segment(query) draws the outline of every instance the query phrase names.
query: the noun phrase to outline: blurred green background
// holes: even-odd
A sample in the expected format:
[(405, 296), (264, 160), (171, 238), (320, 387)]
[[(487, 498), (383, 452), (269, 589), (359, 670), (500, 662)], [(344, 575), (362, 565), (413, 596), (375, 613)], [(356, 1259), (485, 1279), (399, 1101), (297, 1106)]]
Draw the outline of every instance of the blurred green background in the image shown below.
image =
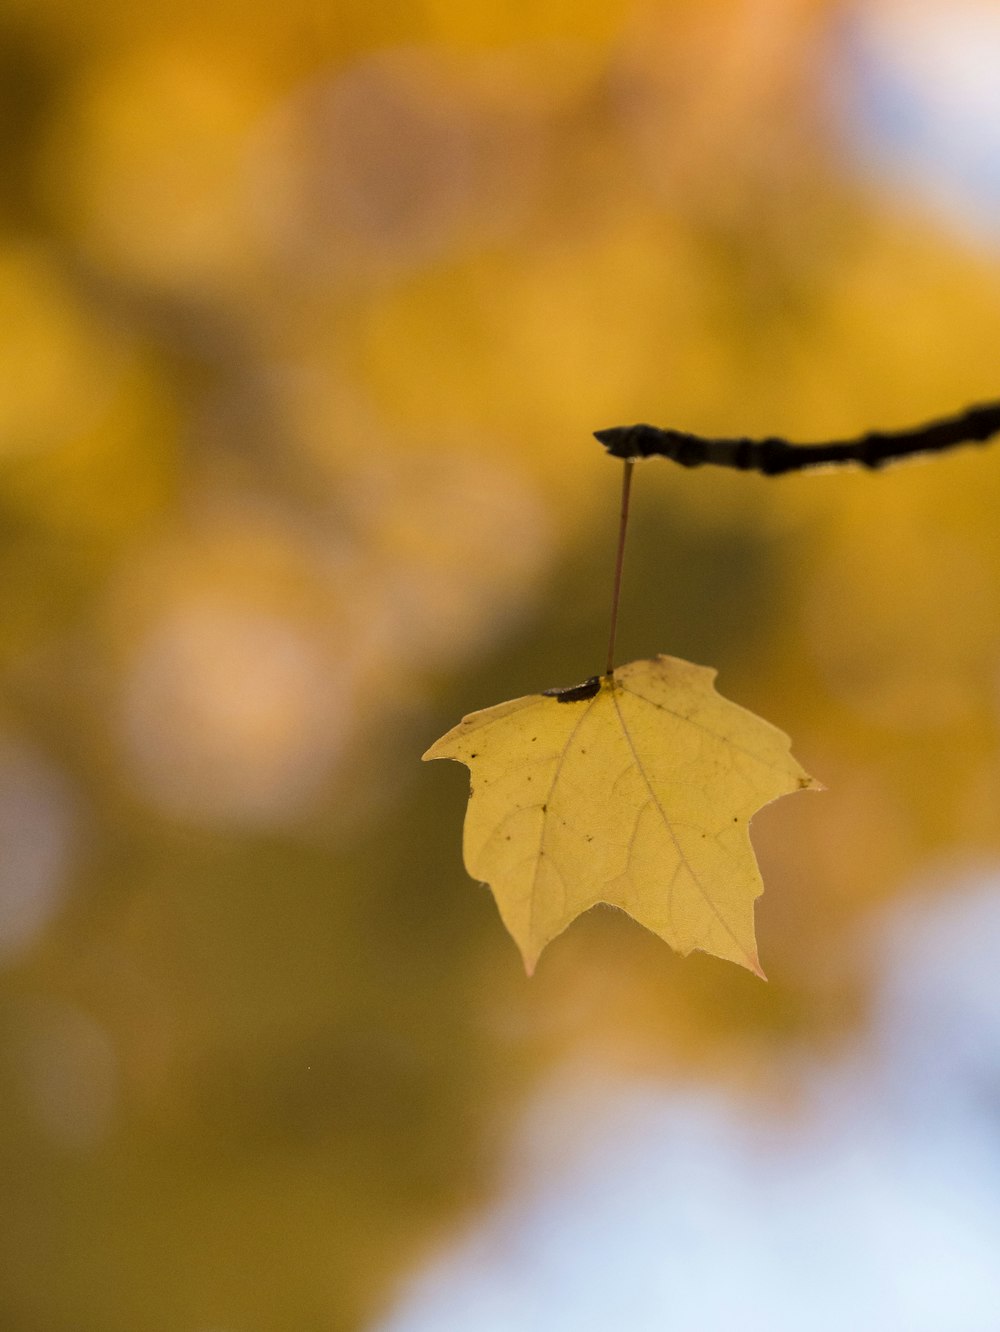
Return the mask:
[(1000, 394), (1000, 240), (993, 162), (984, 87), (962, 75), (961, 50), (978, 51), (1000, 88), (993, 6), (952, 5), (939, 30), (970, 37), (954, 51), (904, 5), (782, 0), (635, 3), (415, 0), (411, 3), (1, 0), (0, 52), (0, 1324), (11, 1332), (330, 1332), (371, 1326), (435, 1247), (492, 1199), (519, 1110), (554, 1069), (582, 1059), (614, 1076), (699, 1077), (743, 1094), (777, 1050), (845, 1051), (865, 1028), (869, 980), (851, 940), (928, 862), (999, 854), (1000, 454), (972, 449), (879, 474), (762, 478), (649, 463), (638, 469), (619, 647), (621, 661), (665, 651), (719, 667), (721, 691), (782, 727), (829, 792), (767, 809), (753, 825), (766, 885), (757, 927), (768, 985), (702, 954), (683, 961), (620, 915), (593, 911), (550, 948), (529, 985), (487, 891), (465, 879), (459, 849), (468, 775), (455, 765), (420, 766), (421, 751), (468, 710), (590, 675), (602, 665), (620, 472), (588, 432), (638, 419), (695, 431), (813, 438), (908, 425)]

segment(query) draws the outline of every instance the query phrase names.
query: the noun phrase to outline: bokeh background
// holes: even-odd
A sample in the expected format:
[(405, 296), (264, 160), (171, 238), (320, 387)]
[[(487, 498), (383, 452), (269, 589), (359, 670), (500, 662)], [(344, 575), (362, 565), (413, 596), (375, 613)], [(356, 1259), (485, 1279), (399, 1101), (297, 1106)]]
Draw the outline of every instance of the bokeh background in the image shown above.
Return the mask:
[(467, 710), (591, 675), (602, 666), (620, 471), (588, 432), (637, 419), (708, 433), (781, 433), (800, 440), (912, 424), (1000, 394), (1000, 5), (964, 0), (651, 0), (647, 3), (300, 0), (3, 0), (0, 4), (0, 1324), (11, 1332), (518, 1332), (527, 1329), (844, 1329), (981, 1332), (1000, 1327), (1000, 976), (1000, 452), (973, 448), (877, 474), (763, 478), (645, 463), (638, 471), (619, 651), (622, 661), (666, 651), (719, 667), (722, 692), (783, 727), (827, 793), (780, 802), (753, 822), (766, 884), (757, 926), (768, 983), (701, 954), (682, 961), (620, 914), (595, 910), (550, 947), (529, 984), (486, 890), (466, 879), (459, 856), (467, 773), (418, 756)]

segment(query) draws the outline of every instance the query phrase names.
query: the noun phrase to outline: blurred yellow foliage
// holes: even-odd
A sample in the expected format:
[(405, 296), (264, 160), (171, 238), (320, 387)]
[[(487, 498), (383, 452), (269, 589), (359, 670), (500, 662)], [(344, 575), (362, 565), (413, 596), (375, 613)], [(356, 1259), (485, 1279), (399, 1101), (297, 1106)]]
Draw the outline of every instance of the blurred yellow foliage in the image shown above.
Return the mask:
[(908, 424), (997, 394), (1000, 258), (987, 200), (978, 230), (916, 181), (949, 165), (917, 143), (894, 172), (871, 154), (886, 126), (858, 68), (866, 18), (828, 0), (508, 4), (106, 3), (8, 0), (0, 13), (0, 346), (0, 835), (2, 1083), (0, 1145), (6, 1188), (0, 1316), (5, 1328), (357, 1328), (381, 1305), (392, 1282), (491, 1181), (499, 1133), (525, 1087), (556, 1061), (587, 1057), (660, 1073), (693, 1064), (739, 1080), (767, 1042), (847, 1040), (859, 999), (844, 944), (873, 905), (899, 892), (930, 856), (998, 853), (998, 455), (979, 449), (873, 476), (765, 478), (641, 468), (623, 611), (623, 655), (669, 651), (722, 666), (726, 691), (795, 734), (797, 755), (831, 787), (823, 802), (755, 822), (768, 893), (760, 909), (771, 987), (697, 959), (676, 965), (611, 913), (590, 913), (525, 993), (487, 902), (455, 865), (460, 774), (433, 782), (414, 760), (451, 718), (481, 703), (600, 670), (618, 475), (588, 432), (637, 419), (709, 433), (778, 433), (805, 439)]

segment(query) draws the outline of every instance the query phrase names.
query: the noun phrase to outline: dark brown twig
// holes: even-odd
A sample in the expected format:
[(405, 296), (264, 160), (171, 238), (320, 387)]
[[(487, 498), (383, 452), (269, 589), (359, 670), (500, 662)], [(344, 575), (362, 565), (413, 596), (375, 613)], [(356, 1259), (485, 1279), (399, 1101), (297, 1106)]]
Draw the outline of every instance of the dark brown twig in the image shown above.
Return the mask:
[(594, 434), (612, 456), (624, 459), (638, 459), (655, 455), (666, 457), (686, 467), (711, 464), (775, 475), (806, 469), (852, 463), (874, 469), (892, 461), (917, 454), (937, 452), (968, 443), (985, 443), (1000, 431), (1000, 401), (971, 407), (958, 415), (899, 432), (871, 432), (855, 439), (806, 444), (794, 443), (775, 437), (756, 440), (747, 438), (711, 439), (679, 431), (642, 424), (601, 429)]

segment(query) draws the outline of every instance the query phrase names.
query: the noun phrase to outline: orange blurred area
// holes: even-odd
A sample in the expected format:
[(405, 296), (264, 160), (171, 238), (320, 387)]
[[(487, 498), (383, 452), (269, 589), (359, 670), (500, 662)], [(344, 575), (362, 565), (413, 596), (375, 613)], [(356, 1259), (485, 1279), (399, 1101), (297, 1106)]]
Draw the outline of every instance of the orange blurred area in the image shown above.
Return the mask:
[[(603, 663), (620, 474), (589, 432), (642, 419), (695, 432), (820, 438), (912, 424), (999, 395), (1000, 217), (995, 205), (1000, 41), (989, 6), (784, 0), (375, 5), (3, 2), (0, 6), (0, 765), (0, 1325), (11, 1332), (266, 1332), (374, 1328), (409, 1275), (497, 1194), (504, 1149), (532, 1092), (565, 1067), (757, 1091), (788, 1052), (848, 1052), (866, 1029), (872, 980), (857, 940), (930, 866), (1000, 858), (1000, 453), (975, 448), (885, 471), (772, 479), (649, 462), (638, 469), (619, 644), (621, 661), (667, 652), (719, 667), (722, 692), (782, 727), (827, 794), (765, 811), (753, 827), (767, 890), (756, 917), (768, 986), (700, 954), (683, 961), (611, 911), (593, 911), (552, 946), (529, 984), (488, 894), (461, 869), (465, 773), (418, 756), (466, 711), (592, 675)], [(782, 1072), (770, 1111), (779, 1123), (797, 1098)]]

